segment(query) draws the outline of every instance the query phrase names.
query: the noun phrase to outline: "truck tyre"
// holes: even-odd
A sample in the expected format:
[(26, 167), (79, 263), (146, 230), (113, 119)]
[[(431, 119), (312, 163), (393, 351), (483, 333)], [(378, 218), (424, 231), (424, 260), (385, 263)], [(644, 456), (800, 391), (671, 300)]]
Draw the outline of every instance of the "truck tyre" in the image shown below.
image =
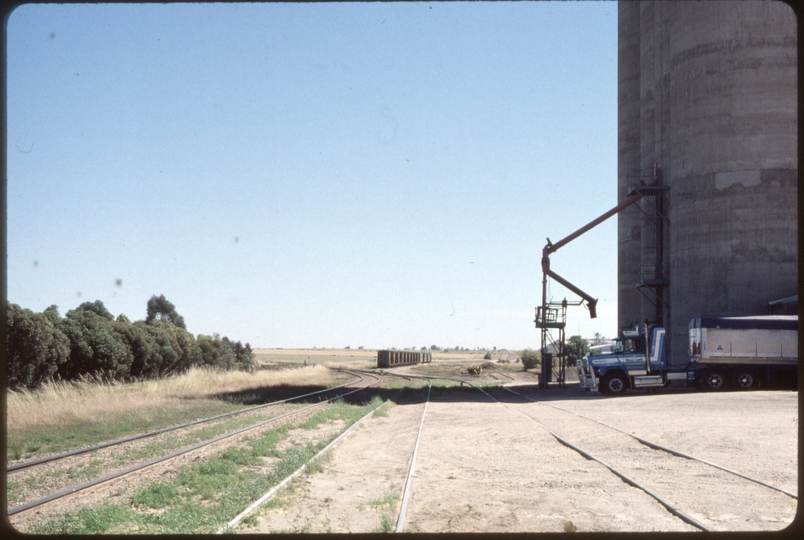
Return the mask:
[(605, 376), (601, 383), (600, 390), (603, 394), (615, 396), (623, 394), (627, 390), (628, 386), (626, 377), (620, 373), (613, 373)]
[(756, 374), (751, 370), (738, 370), (735, 375), (733, 379), (733, 383), (735, 388), (739, 390), (750, 390), (755, 387), (756, 383)]
[(702, 382), (703, 388), (708, 391), (718, 391), (723, 390), (726, 386), (726, 376), (722, 371), (714, 369), (706, 372), (703, 377)]

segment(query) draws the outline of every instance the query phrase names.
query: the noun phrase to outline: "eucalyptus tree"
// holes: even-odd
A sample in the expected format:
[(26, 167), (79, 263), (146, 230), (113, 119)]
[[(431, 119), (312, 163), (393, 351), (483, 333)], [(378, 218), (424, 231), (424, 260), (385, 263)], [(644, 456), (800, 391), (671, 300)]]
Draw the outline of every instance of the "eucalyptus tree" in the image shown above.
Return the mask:
[(178, 356), (176, 364), (169, 368), (169, 372), (180, 372), (185, 371), (193, 366), (200, 365), (204, 363), (201, 350), (195, 337), (185, 329), (166, 321), (151, 321), (148, 326), (155, 328), (166, 334)]
[(58, 374), (65, 379), (74, 379), (86, 373), (119, 380), (129, 376), (133, 355), (125, 339), (117, 330), (114, 319), (100, 300), (93, 302), (86, 302), (68, 312), (59, 324), (60, 329), (70, 339), (70, 360), (59, 366)]
[(43, 313), (37, 313), (14, 304), (7, 302), (7, 310), (6, 329), (7, 333), (6, 352), (7, 381), (10, 388), (34, 388), (53, 377), (60, 366), (70, 359), (70, 342), (66, 335), (57, 328), (51, 317)]
[(156, 321), (168, 322), (182, 329), (186, 329), (184, 318), (177, 313), (175, 306), (162, 295), (158, 296), (154, 295), (147, 301), (147, 314), (145, 322), (150, 323)]

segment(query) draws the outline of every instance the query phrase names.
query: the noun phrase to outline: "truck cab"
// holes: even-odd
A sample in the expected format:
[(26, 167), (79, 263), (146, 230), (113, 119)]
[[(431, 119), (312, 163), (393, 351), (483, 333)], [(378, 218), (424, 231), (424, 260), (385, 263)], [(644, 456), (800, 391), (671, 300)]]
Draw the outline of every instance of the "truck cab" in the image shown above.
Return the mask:
[(612, 352), (603, 354), (588, 354), (577, 362), (576, 367), (581, 387), (587, 390), (598, 390), (605, 395), (616, 395), (624, 393), (628, 389), (667, 387), (672, 379), (683, 379), (694, 378), (694, 373), (669, 373), (667, 369), (666, 352), (666, 332), (664, 327), (654, 326), (647, 328), (643, 334), (638, 331), (626, 331), (616, 339)]

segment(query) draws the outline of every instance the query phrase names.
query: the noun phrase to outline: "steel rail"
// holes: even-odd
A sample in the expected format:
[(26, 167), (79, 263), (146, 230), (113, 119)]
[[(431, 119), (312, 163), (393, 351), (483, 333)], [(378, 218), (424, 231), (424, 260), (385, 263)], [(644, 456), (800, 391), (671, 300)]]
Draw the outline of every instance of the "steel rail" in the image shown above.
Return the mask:
[(223, 534), (231, 531), (234, 526), (241, 521), (278, 492), (283, 487), (304, 471), (309, 464), (323, 455), (333, 447), (359, 424), (372, 415), (387, 402), (382, 403), (358, 420), (299, 468), (267, 492), (215, 533), (218, 534)]
[[(549, 433), (560, 443), (574, 450), (587, 459), (598, 462), (624, 481), (630, 485), (642, 491), (653, 498), (663, 506), (671, 513), (683, 521), (705, 532), (715, 532), (711, 528), (685, 513), (681, 510), (652, 490), (645, 486), (588, 452), (577, 446), (560, 436), (545, 425), (531, 417), (517, 410), (510, 407), (490, 394), (481, 387), (467, 380), (447, 378), (441, 378), (444, 380), (451, 380), (466, 384), (478, 390), (495, 402), (500, 404), (512, 411), (515, 412), (537, 424)], [(411, 377), (418, 378), (426, 378), (415, 376), (411, 375)], [(510, 390), (503, 386), (503, 390)], [(521, 395), (512, 391), (510, 392)]]
[(705, 532), (715, 532), (711, 528), (685, 513), (653, 491), (595, 456), (563, 438), (542, 423), (527, 415), (522, 412), (512, 408), (503, 402), (495, 398), (490, 394), (481, 388), (470, 383), (467, 383), (510, 410), (532, 421), (544, 429), (562, 444), (574, 450), (586, 458), (598, 462), (624, 481), (630, 485), (639, 489), (653, 498), (673, 514), (689, 524), (694, 526)]
[[(655, 499), (672, 513), (684, 521), (706, 532), (713, 532), (713, 529), (693, 518), (671, 504), (656, 493), (582, 449), (564, 439), (540, 422), (519, 411), (512, 409), (492, 396), (482, 388), (468, 380), (447, 378), (441, 378), (445, 380), (450, 380), (465, 383), (482, 392), (495, 401), (505, 406), (511, 410), (529, 419), (547, 431), (562, 444), (576, 451), (588, 459), (596, 461), (604, 466), (627, 483), (641, 490)], [(779, 491), (797, 500), (797, 495), (754, 478), (710, 462), (651, 442), (599, 421), (554, 405), (541, 402), (502, 386), (502, 389), (538, 404), (555, 408), (601, 424), (609, 428), (623, 433), (632, 437), (641, 443), (658, 450), (662, 450), (682, 458), (691, 459), (735, 475), (768, 488)], [(423, 379), (427, 377), (408, 375), (411, 377)]]
[(428, 390), (427, 397), (421, 418), (407, 477), (404, 485), (402, 502), (396, 525), (395, 533), (400, 533), (403, 531), (406, 519), (407, 508), (412, 491), (412, 480), (415, 468), (416, 460), (427, 408), (429, 404), (432, 382), (428, 378)]
[(491, 377), (500, 382), (506, 383), (505, 382), (502, 378), (502, 377), (506, 377), (508, 379), (512, 381), (515, 381), (515, 379), (506, 374), (490, 373)]
[[(379, 382), (381, 378), (377, 377), (377, 381), (371, 384), (325, 400), (251, 425), (184, 448), (163, 456), (158, 457), (83, 483), (61, 490), (53, 494), (8, 509), (7, 515), (10, 516), (67, 496), (82, 490), (107, 482), (111, 480), (151, 466), (223, 440), (232, 437), (274, 421), (300, 413), (307, 410), (363, 390)], [(348, 373), (354, 372), (343, 370)]]
[(209, 417), (145, 432), (98, 444), (40, 458), (10, 465), (5, 468), (9, 476), (28, 470), (49, 462), (56, 461), (69, 457), (136, 440), (149, 437), (190, 426), (244, 413), (310, 396), (344, 387), (357, 381), (353, 380), (337, 386), (289, 398), (255, 406), (236, 411), (221, 414)]
[(506, 390), (538, 404), (546, 406), (569, 413), (604, 426), (633, 438), (642, 444), (651, 448), (669, 453), (673, 455), (705, 464), (763, 486), (780, 492), (797, 500), (797, 494), (791, 492), (784, 489), (767, 483), (763, 481), (749, 476), (745, 474), (697, 457), (657, 444), (601, 421), (567, 409), (550, 404), (538, 401), (507, 388), (503, 388)]

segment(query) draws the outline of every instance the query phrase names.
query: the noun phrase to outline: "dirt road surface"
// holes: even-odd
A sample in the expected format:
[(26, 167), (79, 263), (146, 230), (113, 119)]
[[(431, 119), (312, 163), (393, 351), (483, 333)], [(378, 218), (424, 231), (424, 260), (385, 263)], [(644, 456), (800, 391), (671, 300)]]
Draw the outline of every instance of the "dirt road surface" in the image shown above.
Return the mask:
[[(478, 391), (435, 391), (426, 409), (404, 532), (428, 532), (697, 531), (648, 495), (623, 481), (604, 466), (559, 443), (543, 425), (642, 482), (688, 514), (715, 530), (762, 531), (782, 530), (794, 520), (798, 505), (794, 498), (700, 464), (645, 447), (628, 436), (566, 412), (572, 411), (603, 421), (622, 430), (755, 477), (797, 494), (798, 393), (786, 391), (702, 393), (684, 389), (666, 389), (654, 393), (632, 392), (624, 397), (610, 398), (583, 391), (574, 385), (539, 391), (530, 380), (510, 388), (541, 403), (533, 403), (499, 389), (492, 393), (507, 403), (501, 405)], [(386, 415), (370, 418), (335, 447), (320, 473), (302, 476), (275, 507), (259, 511), (254, 519), (237, 527), (239, 533), (299, 532), (324, 533), (392, 532), (395, 528), (407, 472), (425, 403), (403, 402), (389, 408)]]

